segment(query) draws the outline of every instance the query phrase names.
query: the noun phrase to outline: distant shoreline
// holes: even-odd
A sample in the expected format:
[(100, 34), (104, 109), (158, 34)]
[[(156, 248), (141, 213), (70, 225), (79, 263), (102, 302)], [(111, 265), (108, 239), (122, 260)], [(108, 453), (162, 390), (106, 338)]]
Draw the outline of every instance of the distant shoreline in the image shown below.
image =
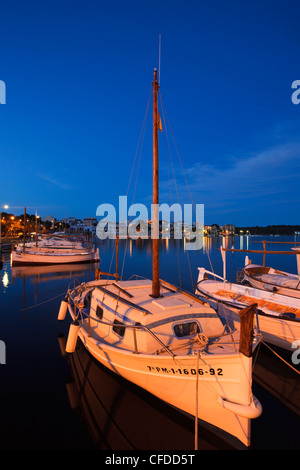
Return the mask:
[(300, 225), (269, 225), (264, 227), (258, 226), (251, 226), (235, 227), (235, 235), (239, 235), (242, 231), (246, 235), (248, 231), (250, 235), (295, 235), (295, 231), (300, 233)]

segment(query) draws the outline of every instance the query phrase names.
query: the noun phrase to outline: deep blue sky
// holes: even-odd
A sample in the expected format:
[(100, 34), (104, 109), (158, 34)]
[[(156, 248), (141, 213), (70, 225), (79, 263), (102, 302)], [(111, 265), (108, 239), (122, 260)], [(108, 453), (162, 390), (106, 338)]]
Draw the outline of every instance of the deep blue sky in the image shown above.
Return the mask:
[[(300, 128), (300, 107), (291, 103), (292, 82), (300, 78), (300, 2), (287, 0), (217, 1), (167, 0), (153, 1), (89, 0), (15, 1), (11, 0), (0, 4), (0, 79), (6, 83), (6, 105), (0, 105), (0, 144), (1, 178), (0, 205), (8, 204), (14, 213), (21, 213), (26, 204), (28, 212), (45, 216), (51, 214), (57, 218), (95, 216), (97, 205), (104, 203), (117, 204), (118, 196), (126, 193), (149, 96), (154, 67), (158, 67), (158, 37), (162, 34), (161, 75), (161, 95), (183, 165), (194, 203), (205, 204), (205, 223), (245, 225), (299, 224)], [(152, 121), (150, 108), (135, 198), (135, 202), (148, 202), (151, 189), (151, 133)], [(165, 151), (169, 146), (165, 129), (160, 135), (161, 181), (162, 202), (168, 202), (168, 175)], [(171, 149), (180, 202), (190, 202), (176, 151)], [(170, 202), (178, 202), (175, 191)], [(172, 146), (172, 135), (168, 129), (169, 142)]]

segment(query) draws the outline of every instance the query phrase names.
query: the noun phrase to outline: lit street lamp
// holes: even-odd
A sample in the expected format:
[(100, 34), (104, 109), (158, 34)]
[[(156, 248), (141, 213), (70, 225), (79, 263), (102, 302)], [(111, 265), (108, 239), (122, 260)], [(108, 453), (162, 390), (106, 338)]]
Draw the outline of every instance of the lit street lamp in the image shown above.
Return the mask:
[[(0, 251), (1, 253), (1, 248), (2, 244), (1, 239), (1, 234), (2, 218), (2, 211), (0, 211)], [(4, 205), (3, 207), (4, 209), (8, 209), (9, 207), (8, 205)]]

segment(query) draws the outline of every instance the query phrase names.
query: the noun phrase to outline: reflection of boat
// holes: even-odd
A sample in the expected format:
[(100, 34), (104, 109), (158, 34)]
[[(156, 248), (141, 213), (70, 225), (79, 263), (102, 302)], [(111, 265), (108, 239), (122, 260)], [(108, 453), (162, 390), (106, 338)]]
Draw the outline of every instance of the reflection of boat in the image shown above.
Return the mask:
[[(256, 338), (253, 344), (253, 307), (245, 309), (241, 312), (242, 324), (241, 330), (227, 331), (216, 312), (196, 297), (159, 279), (158, 258), (159, 237), (152, 239), (153, 249), (153, 280), (143, 279), (133, 279), (126, 281), (110, 282), (106, 280), (98, 280), (82, 284), (68, 292), (68, 301), (62, 303), (59, 318), (63, 318), (68, 304), (69, 311), (74, 322), (71, 326), (67, 346), (67, 352), (73, 352), (78, 333), (84, 345), (97, 360), (111, 370), (137, 385), (190, 416), (198, 418), (239, 443), (248, 446), (250, 442), (250, 420), (260, 415), (262, 410), (260, 403), (252, 394), (252, 353), (257, 344)], [(155, 69), (153, 85), (153, 157), (154, 162), (153, 195), (154, 207), (158, 207), (158, 127), (157, 94), (158, 90), (157, 73)], [(158, 229), (158, 211), (153, 218), (153, 226)]]
[(99, 261), (99, 249), (95, 250), (92, 248), (80, 249), (82, 250), (74, 249), (66, 249), (52, 248), (54, 249), (39, 247), (33, 247), (29, 248), (25, 248), (24, 251), (12, 251), (12, 266), (21, 265), (42, 265), (80, 263), (96, 262)]
[[(291, 346), (294, 341), (300, 338), (300, 299), (293, 298), (286, 296), (239, 284), (229, 282), (203, 268), (199, 268), (199, 272), (196, 291), (196, 294), (209, 301), (212, 308), (217, 308), (220, 312), (226, 306), (230, 308), (223, 312), (228, 318), (239, 320), (238, 311), (243, 308), (254, 303), (257, 303), (257, 315), (258, 327), (265, 341), (285, 349), (291, 350)], [(220, 280), (207, 278), (211, 275)]]
[(262, 345), (254, 367), (253, 380), (266, 390), (288, 408), (295, 414), (300, 417), (300, 386), (299, 375), (272, 353), (268, 352), (268, 350), (262, 352), (262, 349), (266, 349), (264, 345)]
[(76, 273), (76, 276), (84, 275), (89, 270), (95, 269), (95, 265), (88, 263), (83, 263), (79, 264), (68, 264), (50, 265), (46, 266), (42, 265), (34, 266), (12, 266), (11, 270), (12, 276), (12, 281), (18, 278), (33, 277), (38, 278), (39, 282), (53, 280), (57, 278), (61, 279), (63, 277), (69, 278)]
[[(101, 450), (112, 449), (118, 450), (177, 449), (193, 449), (194, 443), (194, 434), (193, 423), (180, 413), (164, 404), (151, 395), (112, 373), (101, 365), (87, 352), (82, 343), (78, 342), (76, 350), (73, 355), (67, 355), (73, 380), (67, 382), (67, 388), (70, 406), (78, 411), (85, 423), (96, 448)], [(215, 435), (210, 433), (204, 428), (198, 428), (199, 449), (224, 449), (229, 447), (225, 442), (217, 439)], [(63, 336), (59, 341), (64, 341)]]

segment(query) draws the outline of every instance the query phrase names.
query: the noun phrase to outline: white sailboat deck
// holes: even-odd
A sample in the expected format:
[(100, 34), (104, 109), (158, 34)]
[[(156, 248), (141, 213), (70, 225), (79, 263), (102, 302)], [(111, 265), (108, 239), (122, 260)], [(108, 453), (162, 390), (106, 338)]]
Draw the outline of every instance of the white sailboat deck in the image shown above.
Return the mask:
[[(204, 303), (192, 295), (165, 285), (162, 280), (161, 287), (161, 295), (158, 299), (151, 296), (152, 282), (147, 279), (124, 281), (117, 282), (104, 280), (88, 282), (85, 287), (91, 288), (91, 307), (89, 313), (92, 319), (84, 319), (86, 328), (90, 328), (91, 336), (96, 340), (111, 346), (115, 346), (134, 352), (136, 348), (139, 353), (165, 355), (171, 352), (175, 355), (183, 356), (196, 354), (200, 350), (204, 353), (225, 354), (236, 353), (238, 349), (239, 332), (235, 331), (230, 333), (217, 314), (208, 304)], [(74, 299), (78, 305), (85, 305), (84, 301), (87, 291), (83, 291)], [(101, 310), (101, 319), (98, 315)]]

